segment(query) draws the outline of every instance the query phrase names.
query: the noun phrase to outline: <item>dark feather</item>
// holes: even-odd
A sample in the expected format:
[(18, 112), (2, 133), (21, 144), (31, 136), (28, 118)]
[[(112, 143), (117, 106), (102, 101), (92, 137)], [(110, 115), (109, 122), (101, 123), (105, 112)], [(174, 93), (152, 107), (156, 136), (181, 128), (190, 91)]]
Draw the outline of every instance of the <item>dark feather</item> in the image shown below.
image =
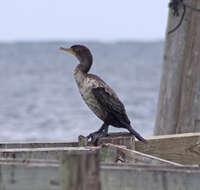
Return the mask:
[(101, 106), (107, 113), (108, 114), (106, 119), (105, 120), (106, 123), (117, 127), (124, 127), (128, 124), (130, 124), (130, 122), (127, 116), (124, 106), (120, 100), (115, 96), (113, 96), (102, 87), (92, 88), (92, 92), (97, 100)]

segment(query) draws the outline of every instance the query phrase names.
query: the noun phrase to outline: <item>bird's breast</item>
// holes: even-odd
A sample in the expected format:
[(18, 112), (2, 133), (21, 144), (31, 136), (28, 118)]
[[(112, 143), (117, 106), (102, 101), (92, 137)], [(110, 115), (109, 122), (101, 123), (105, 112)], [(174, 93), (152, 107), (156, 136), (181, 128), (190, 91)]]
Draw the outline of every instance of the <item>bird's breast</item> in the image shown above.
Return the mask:
[(85, 77), (83, 76), (75, 75), (75, 79), (81, 95), (83, 99), (88, 106), (101, 120), (105, 120), (107, 113), (106, 115), (105, 109), (104, 111), (95, 97), (92, 92), (92, 89), (96, 87), (97, 85), (96, 81), (90, 78)]

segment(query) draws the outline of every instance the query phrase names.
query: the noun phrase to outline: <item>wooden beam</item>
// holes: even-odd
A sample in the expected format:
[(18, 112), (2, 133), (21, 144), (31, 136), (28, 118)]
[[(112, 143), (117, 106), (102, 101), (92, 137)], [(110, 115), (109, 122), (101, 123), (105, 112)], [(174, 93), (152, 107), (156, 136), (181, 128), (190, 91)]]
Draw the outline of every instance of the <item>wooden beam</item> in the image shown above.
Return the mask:
[[(100, 164), (100, 175), (102, 190), (130, 190), (134, 189), (145, 190), (152, 190), (156, 189), (161, 190), (171, 189), (176, 190), (184, 189), (191, 190), (199, 190), (199, 186), (200, 172), (199, 167), (188, 167), (164, 166), (149, 165), (133, 164)], [(1, 165), (0, 169), (1, 175), (1, 190), (6, 190), (4, 189), (13, 190), (42, 190), (46, 189), (51, 190), (59, 190), (63, 189), (62, 180), (68, 180), (62, 178), (68, 176), (64, 175), (62, 177), (62, 169), (50, 164), (45, 166), (36, 165), (28, 166), (30, 167), (19, 165)], [(85, 174), (87, 175), (87, 170)]]
[[(200, 164), (200, 133), (191, 133), (172, 135), (158, 136), (147, 138), (149, 144), (145, 144), (139, 141), (133, 141), (133, 137), (126, 133), (125, 136), (117, 136), (116, 144), (118, 144), (126, 146), (128, 142), (128, 147), (135, 146), (135, 150), (140, 152), (154, 156), (166, 160), (182, 164), (190, 165), (191, 164)], [(28, 143), (19, 143), (18, 147), (22, 145), (23, 148), (18, 149), (19, 148), (13, 149), (11, 147), (8, 149), (4, 149), (7, 145), (5, 142), (4, 148), (0, 150), (0, 157), (5, 159), (6, 158), (15, 158), (30, 159), (28, 160), (35, 159), (58, 160), (60, 153), (67, 151), (84, 150), (93, 150), (100, 147), (71, 147), (35, 148), (24, 148), (31, 145)], [(32, 147), (52, 146), (56, 145), (57, 146), (62, 146), (63, 143), (59, 144), (59, 142), (47, 143), (49, 144), (44, 146), (45, 142), (35, 142), (37, 143), (32, 143)], [(115, 137), (106, 137), (101, 140), (101, 143), (106, 142), (114, 142)], [(13, 146), (16, 144), (8, 143), (8, 146)]]
[[(0, 142), (0, 149), (21, 149), (26, 148), (24, 149), (39, 148), (43, 148), (70, 147), (89, 146), (91, 146), (91, 143), (87, 141), (87, 138), (81, 135), (78, 138), (78, 142), (74, 142), (54, 141), (44, 141), (24, 142)], [(125, 133), (123, 132), (121, 133), (109, 133), (109, 136), (102, 138), (99, 140), (98, 145), (101, 145), (105, 143), (109, 143), (126, 146), (128, 148), (134, 148), (134, 136), (129, 133)]]
[(104, 144), (102, 147), (101, 151), (100, 149), (101, 155), (101, 161), (105, 162), (106, 163), (122, 163), (137, 164), (141, 164), (160, 165), (166, 165), (183, 166), (183, 165), (173, 162), (156, 157), (149, 155), (136, 151), (124, 148), (124, 147), (116, 145), (108, 144)]
[(30, 165), (28, 166), (24, 164), (25, 165), (0, 165), (1, 178), (0, 179), (0, 190), (45, 190), (43, 189), (50, 190), (60, 190), (61, 188), (59, 178), (59, 167), (55, 167), (50, 165), (40, 166), (42, 165)]
[(54, 148), (59, 147), (78, 147), (78, 142), (72, 142), (56, 141), (34, 141), (30, 142), (24, 141), (26, 142), (21, 141), (23, 142), (0, 142), (0, 149), (20, 149), (25, 148), (29, 149), (34, 148), (51, 148), (56, 147)]
[(187, 165), (200, 164), (200, 133), (185, 133), (187, 134), (166, 135), (160, 136), (156, 136), (147, 138), (148, 144), (141, 143), (140, 141), (136, 141), (135, 147), (136, 149), (135, 150), (143, 153), (158, 157), (163, 159), (182, 164)]
[(163, 166), (138, 165), (128, 165), (120, 164), (122, 165), (111, 164), (101, 165), (101, 177), (103, 190), (130, 190), (134, 189), (141, 190), (193, 190), (199, 190), (199, 186), (200, 172), (199, 168), (187, 167)]
[(26, 148), (20, 149), (1, 149), (0, 152), (0, 159), (3, 160), (7, 159), (16, 160), (23, 160), (23, 162), (28, 163), (32, 160), (41, 160), (50, 161), (48, 160), (55, 161), (59, 161), (62, 156), (62, 154), (67, 152), (67, 153), (71, 154), (85, 152), (92, 152), (97, 150), (101, 147), (59, 147), (57, 148), (43, 148), (25, 149)]

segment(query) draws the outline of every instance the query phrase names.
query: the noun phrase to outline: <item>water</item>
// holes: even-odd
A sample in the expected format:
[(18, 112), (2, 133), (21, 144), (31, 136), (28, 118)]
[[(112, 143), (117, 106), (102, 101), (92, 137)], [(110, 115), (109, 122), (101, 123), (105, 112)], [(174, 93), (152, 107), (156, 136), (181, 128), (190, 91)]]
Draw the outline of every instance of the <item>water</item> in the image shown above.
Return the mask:
[[(60, 46), (70, 47), (73, 43), (55, 42), (38, 43), (22, 43), (0, 44), (0, 127), (1, 131), (0, 136), (0, 141), (33, 140), (64, 140), (69, 141), (77, 139), (78, 135), (86, 135), (98, 129), (102, 123), (88, 108), (83, 101), (80, 96), (73, 77), (73, 70), (78, 62), (73, 56), (59, 50)], [(149, 43), (129, 42), (107, 44), (91, 42), (89, 43), (81, 43), (88, 46), (92, 51), (94, 58), (94, 64), (90, 72), (98, 75), (110, 85), (115, 90), (122, 101), (125, 105), (128, 115), (135, 129), (144, 136), (152, 135), (153, 131), (161, 72), (161, 68), (163, 49), (163, 42)], [(125, 131), (122, 129), (115, 129), (111, 126), (109, 131)]]

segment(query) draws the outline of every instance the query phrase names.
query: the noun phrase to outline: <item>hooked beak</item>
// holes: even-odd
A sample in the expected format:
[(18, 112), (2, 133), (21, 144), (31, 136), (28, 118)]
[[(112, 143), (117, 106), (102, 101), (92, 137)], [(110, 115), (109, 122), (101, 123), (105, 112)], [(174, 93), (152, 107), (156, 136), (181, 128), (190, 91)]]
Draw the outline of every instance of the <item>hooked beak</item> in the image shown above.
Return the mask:
[(77, 55), (76, 54), (71, 48), (66, 48), (60, 47), (60, 51), (61, 50), (65, 51), (73, 55)]

